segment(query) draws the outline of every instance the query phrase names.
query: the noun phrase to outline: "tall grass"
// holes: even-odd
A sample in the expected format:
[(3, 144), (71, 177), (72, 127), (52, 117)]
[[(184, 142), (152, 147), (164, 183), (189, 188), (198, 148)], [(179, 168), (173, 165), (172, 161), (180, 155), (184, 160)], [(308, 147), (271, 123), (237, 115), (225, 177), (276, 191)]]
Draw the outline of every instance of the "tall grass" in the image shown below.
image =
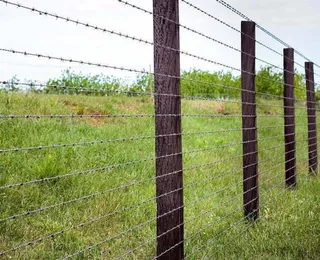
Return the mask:
[[(184, 171), (185, 235), (185, 253), (194, 259), (319, 259), (320, 253), (320, 202), (320, 178), (307, 176), (307, 119), (305, 109), (296, 109), (297, 134), (298, 188), (290, 191), (284, 189), (284, 169), (283, 118), (266, 116), (282, 114), (281, 101), (258, 99), (258, 137), (262, 139), (272, 136), (281, 136), (259, 142), (261, 211), (261, 219), (253, 227), (242, 220), (242, 172), (241, 117), (185, 117), (182, 122), (184, 151), (234, 143), (229, 147), (183, 155), (184, 168), (188, 169), (195, 165), (221, 161), (208, 167), (201, 167)], [(17, 214), (91, 194), (112, 189), (142, 180), (150, 180), (83, 200), (8, 221), (0, 221), (0, 251), (60, 231), (101, 216), (106, 216), (93, 223), (73, 229), (53, 237), (9, 253), (5, 257), (9, 259), (54, 259), (63, 257), (105, 240), (98, 246), (80, 252), (74, 259), (110, 259), (122, 255), (144, 243), (145, 245), (124, 257), (124, 259), (151, 259), (155, 255), (156, 213), (155, 201), (140, 203), (155, 197), (155, 162), (151, 160), (121, 167), (11, 188), (0, 188), (1, 219)], [(21, 152), (2, 153), (0, 163), (0, 186), (71, 173), (88, 169), (136, 161), (154, 156), (154, 138), (135, 141), (118, 142)], [(0, 119), (0, 145), (1, 149), (54, 144), (68, 144), (94, 140), (111, 140), (125, 137), (154, 135), (154, 118), (68, 118), (64, 119)], [(153, 113), (153, 101), (151, 97), (99, 96), (22, 93), (0, 93), (0, 114), (138, 114)], [(240, 104), (192, 100), (183, 100), (182, 113), (197, 114), (202, 113), (232, 115), (240, 115)], [(239, 129), (239, 131), (188, 136), (188, 132), (213, 131), (222, 129)], [(135, 230), (126, 231), (139, 225)]]

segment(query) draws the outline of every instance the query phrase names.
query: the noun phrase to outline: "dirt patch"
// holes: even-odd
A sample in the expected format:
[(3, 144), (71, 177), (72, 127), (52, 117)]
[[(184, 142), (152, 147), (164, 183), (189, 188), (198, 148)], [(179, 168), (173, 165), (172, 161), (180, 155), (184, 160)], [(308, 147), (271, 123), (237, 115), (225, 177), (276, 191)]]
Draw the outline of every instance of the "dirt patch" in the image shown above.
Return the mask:
[(91, 118), (87, 118), (88, 124), (96, 126), (104, 124), (104, 119), (106, 118), (100, 115), (103, 115), (103, 111), (95, 110), (93, 110), (85, 109), (85, 115), (92, 115), (92, 117)]
[(90, 124), (90, 125), (95, 126), (103, 125), (105, 120), (104, 121), (105, 117), (102, 116), (104, 115), (103, 111), (99, 110), (94, 110), (80, 104), (73, 103), (67, 100), (65, 100), (64, 99), (63, 104), (71, 108), (74, 112), (74, 114), (81, 115), (89, 115), (93, 117), (88, 117), (80, 118), (79, 121), (83, 121), (83, 120)]
[[(196, 108), (209, 110), (213, 111), (210, 113), (215, 113), (213, 112), (220, 114), (225, 114), (223, 115), (229, 114), (226, 110), (225, 103), (219, 102), (201, 102), (199, 103), (193, 103), (191, 106), (194, 108)], [(208, 112), (210, 111), (205, 111)]]
[(128, 102), (124, 104), (120, 104), (117, 106), (119, 110), (120, 110), (126, 113), (138, 113), (139, 111), (139, 109), (141, 106), (142, 105), (136, 102)]

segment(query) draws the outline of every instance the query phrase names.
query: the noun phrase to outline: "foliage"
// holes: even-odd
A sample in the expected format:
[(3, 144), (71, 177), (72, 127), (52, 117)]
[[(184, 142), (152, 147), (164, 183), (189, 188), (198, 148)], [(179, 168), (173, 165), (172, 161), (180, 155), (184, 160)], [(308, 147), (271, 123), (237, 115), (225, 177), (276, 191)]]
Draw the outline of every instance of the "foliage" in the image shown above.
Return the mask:
[[(151, 158), (155, 150), (154, 138), (124, 142), (122, 138), (134, 136), (154, 136), (154, 118), (83, 118), (1, 120), (0, 137), (0, 149), (43, 145), (41, 150), (2, 153), (0, 164), (0, 178), (1, 186), (21, 183), (25, 185), (2, 189), (0, 219), (52, 205), (60, 205), (37, 213), (0, 223), (0, 252), (21, 245), (26, 245), (5, 255), (9, 259), (61, 259), (83, 249), (83, 253), (73, 259), (115, 259), (134, 248), (140, 248), (128, 255), (127, 259), (153, 259), (156, 252), (156, 233), (155, 218), (156, 214), (155, 163)], [(320, 251), (320, 194), (320, 177), (308, 177), (308, 162), (306, 110), (297, 109), (296, 123), (299, 127), (296, 154), (297, 161), (298, 185), (294, 190), (284, 189), (284, 172), (283, 117), (258, 117), (259, 157), (260, 220), (251, 226), (243, 220), (242, 201), (242, 141), (241, 131), (217, 132), (223, 129), (241, 129), (241, 117), (185, 117), (182, 121), (183, 132), (214, 131), (214, 134), (183, 136), (183, 150), (188, 151), (200, 148), (202, 152), (183, 153), (184, 202), (185, 232), (191, 238), (185, 244), (185, 253), (189, 259), (250, 259), (253, 255), (259, 260), (276, 259), (319, 259)], [(54, 95), (15, 93), (0, 93), (0, 114), (62, 115), (79, 114), (124, 114), (128, 113), (149, 114), (154, 108), (151, 98), (116, 96)], [(182, 102), (182, 112), (186, 114), (239, 114), (240, 104), (198, 100), (184, 100)], [(259, 115), (282, 114), (281, 101), (271, 100), (261, 100), (263, 106), (256, 107)], [(88, 142), (94, 140), (117, 140), (119, 141), (45, 149), (45, 145)], [(96, 196), (66, 204), (61, 203), (92, 194)], [(70, 176), (49, 180), (45, 178), (70, 174)], [(27, 182), (32, 180), (44, 180), (34, 184)], [(40, 242), (39, 237), (47, 237)], [(211, 150), (215, 146), (220, 148)], [(267, 142), (261, 140), (268, 138)]]
[(125, 83), (121, 80), (117, 78), (112, 76), (98, 75), (84, 75), (81, 73), (76, 73), (69, 70), (66, 70), (62, 72), (61, 78), (53, 79), (48, 80), (46, 89), (44, 89), (46, 93), (56, 93), (60, 91), (56, 86), (65, 86), (63, 93), (71, 94), (75, 94), (100, 95), (106, 95), (110, 90), (110, 93), (115, 90), (124, 90), (126, 87)]
[[(130, 96), (136, 95), (139, 93), (149, 93), (154, 91), (154, 77), (148, 73), (138, 74), (134, 82), (128, 83), (121, 79), (113, 76), (99, 75), (86, 75), (68, 70), (64, 70), (59, 78), (49, 79), (44, 89), (31, 86), (27, 91), (36, 92), (43, 91), (47, 93), (85, 94), (86, 95), (113, 95), (123, 92)], [(240, 97), (241, 79), (240, 75), (235, 75), (230, 72), (221, 71), (215, 72), (204, 71), (196, 69), (181, 72), (181, 93), (186, 96), (198, 96), (214, 98), (227, 98), (231, 99)], [(266, 95), (258, 96), (265, 98), (272, 98), (272, 95), (283, 96), (283, 74), (275, 71), (272, 67), (261, 67), (256, 74), (256, 84), (257, 92), (266, 93)], [(305, 86), (303, 74), (301, 74), (296, 71), (295, 76), (295, 97), (301, 99), (306, 99)], [(0, 89), (3, 91), (16, 92), (24, 89), (9, 83)], [(18, 77), (13, 77), (11, 81), (15, 82), (19, 82)], [(317, 99), (320, 99), (320, 91), (317, 89)]]

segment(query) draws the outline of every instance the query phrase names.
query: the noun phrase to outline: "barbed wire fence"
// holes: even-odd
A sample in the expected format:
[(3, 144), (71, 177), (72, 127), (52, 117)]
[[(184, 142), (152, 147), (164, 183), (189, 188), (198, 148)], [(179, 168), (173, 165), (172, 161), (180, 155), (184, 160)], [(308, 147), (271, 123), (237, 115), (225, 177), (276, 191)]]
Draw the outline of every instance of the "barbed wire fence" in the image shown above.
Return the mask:
[[(43, 252), (42, 257), (65, 259), (84, 257), (115, 259), (137, 258), (172, 259), (198, 259), (202, 257), (212, 258), (221, 242), (227, 246), (249, 230), (254, 221), (265, 218), (261, 213), (276, 197), (297, 185), (297, 176), (307, 170), (311, 176), (318, 172), (317, 141), (317, 105), (315, 97), (316, 76), (320, 77), (314, 70), (318, 65), (273, 34), (224, 1), (216, 1), (242, 18), (241, 30), (186, 0), (153, 0), (153, 12), (128, 1), (113, 1), (153, 18), (154, 40), (152, 41), (101, 26), (11, 1), (0, 0), (3, 8), (14, 8), (40, 15), (39, 19), (52, 19), (153, 47), (154, 49), (154, 72), (150, 71), (80, 59), (16, 49), (0, 47), (0, 52), (23, 57), (105, 69), (149, 76), (155, 84), (151, 91), (135, 91), (123, 89), (89, 88), (85, 86), (0, 79), (2, 87), (18, 87), (23, 95), (36, 88), (36, 94), (55, 95), (65, 100), (67, 96), (91, 97), (100, 102), (116, 102), (116, 98), (123, 96), (130, 98), (125, 102), (136, 102), (136, 97), (149, 97), (155, 112), (142, 113), (134, 108), (128, 109), (126, 113), (93, 111), (79, 114), (52, 113), (33, 114), (26, 110), (16, 113), (6, 110), (0, 116), (3, 131), (13, 129), (6, 143), (25, 144), (12, 147), (1, 147), (0, 152), (5, 169), (0, 185), (1, 192), (4, 196), (0, 221), (3, 244), (0, 253), (2, 257), (38, 257), (36, 247)], [(180, 30), (184, 30), (207, 41), (212, 42), (241, 55), (241, 64), (240, 68), (180, 49)], [(179, 20), (179, 3), (235, 32), (241, 37), (241, 49), (183, 24)], [(180, 62), (181, 56), (202, 61), (241, 74), (240, 86), (216, 83), (200, 78), (188, 78), (181, 73)], [(197, 87), (205, 86), (234, 92), (234, 98), (229, 99), (211, 95), (183, 93), (181, 87), (182, 81)], [(267, 78), (256, 73), (256, 61), (282, 72), (284, 81)], [(301, 88), (306, 94), (306, 99), (295, 97), (295, 66), (304, 69), (306, 88)], [(280, 95), (257, 91), (255, 82), (260, 79), (283, 85)], [(52, 122), (56, 125), (58, 130), (64, 129), (63, 135), (81, 134), (87, 138), (65, 142), (54, 137), (57, 132), (48, 133), (44, 130)], [(76, 123), (91, 119), (103, 120), (102, 131), (88, 134), (85, 127), (74, 130)], [(256, 39), (256, 28), (285, 47), (283, 53)], [(280, 58), (284, 66), (276, 65), (256, 55), (256, 46), (264, 48)], [(36, 136), (37, 143), (28, 143), (26, 139), (20, 140), (14, 135), (26, 127), (25, 134)], [(26, 162), (26, 170), (18, 168), (18, 161)], [(307, 62), (303, 64), (296, 61), (295, 54)], [(52, 142), (42, 142), (46, 133)], [(225, 112), (228, 105), (234, 108), (231, 112)], [(117, 128), (111, 120), (124, 125)], [(39, 163), (45, 163), (45, 169), (40, 169)], [(93, 162), (85, 161), (88, 156), (93, 158)], [(210, 252), (203, 250), (207, 245), (211, 248)]]

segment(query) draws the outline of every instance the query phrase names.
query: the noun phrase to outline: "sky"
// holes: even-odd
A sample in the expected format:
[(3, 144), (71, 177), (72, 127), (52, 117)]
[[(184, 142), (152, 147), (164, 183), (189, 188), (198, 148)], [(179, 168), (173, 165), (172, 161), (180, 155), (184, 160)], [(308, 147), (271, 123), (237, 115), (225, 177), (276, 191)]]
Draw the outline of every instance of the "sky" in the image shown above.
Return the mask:
[[(4, 48), (100, 63), (141, 70), (153, 71), (153, 47), (145, 44), (63, 21), (8, 5), (0, 1), (0, 48)], [(227, 0), (228, 3), (271, 32), (316, 63), (320, 65), (320, 53), (317, 48), (320, 44), (320, 0)], [(152, 16), (126, 5), (116, 0), (56, 0), (52, 1), (36, 0), (19, 0), (20, 4), (57, 14), (140, 38), (153, 41), (153, 33)], [(133, 80), (137, 74), (90, 66), (66, 63), (33, 57), (27, 57), (0, 51), (0, 81), (9, 79), (15, 75), (22, 80), (35, 80), (43, 82), (61, 75), (61, 71), (69, 68), (74, 71), (86, 74), (100, 74), (117, 76), (129, 81)], [(184, 29), (180, 28), (181, 38), (180, 42), (181, 50), (240, 69), (240, 53)], [(240, 49), (240, 34), (195, 10), (180, 0), (180, 23), (215, 39)], [(193, 4), (234, 27), (240, 30), (241, 18), (214, 0), (188, 0)], [(181, 70), (188, 70), (192, 68), (210, 71), (225, 70), (229, 69), (203, 61), (181, 55)], [(282, 67), (282, 57), (257, 44), (256, 56), (277, 66)], [(256, 39), (281, 53), (284, 47), (264, 33), (257, 29)], [(127, 0), (128, 2), (152, 11), (152, 0)], [(295, 60), (303, 66), (305, 60), (295, 54)], [(315, 67), (315, 72), (320, 74), (320, 68)], [(302, 73), (304, 68), (295, 66)], [(257, 62), (257, 68), (265, 64)], [(315, 82), (320, 81), (316, 75)]]

